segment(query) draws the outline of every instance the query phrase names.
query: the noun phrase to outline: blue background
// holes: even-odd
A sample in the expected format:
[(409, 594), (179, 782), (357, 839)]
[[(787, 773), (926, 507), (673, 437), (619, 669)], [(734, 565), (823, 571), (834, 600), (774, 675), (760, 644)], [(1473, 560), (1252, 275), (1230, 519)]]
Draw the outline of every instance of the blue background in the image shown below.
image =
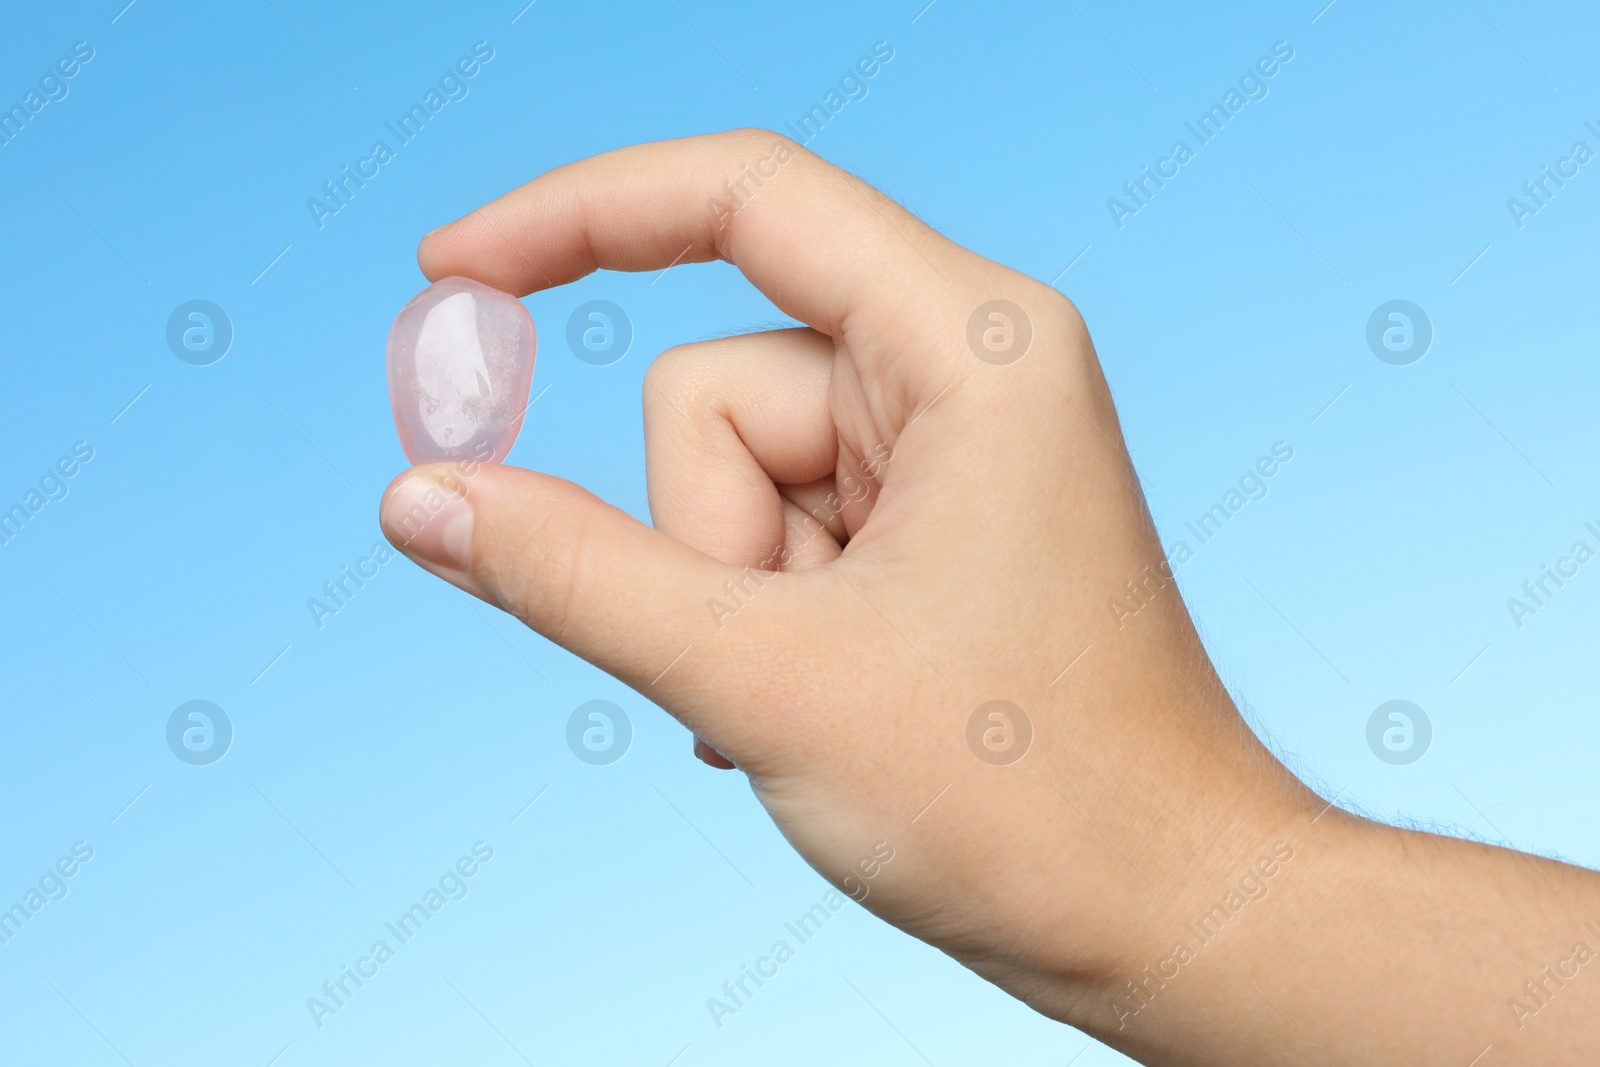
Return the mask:
[[(0, 507), (10, 508), (79, 440), (95, 455), (0, 553), (4, 741), (0, 905), (12, 902), (80, 839), (96, 854), (0, 953), (0, 1059), (80, 1064), (619, 1063), (1124, 1063), (850, 905), (719, 1030), (705, 1004), (826, 890), (777, 835), (740, 777), (700, 766), (684, 729), (629, 690), (396, 557), (319, 629), (306, 602), (373, 549), (379, 491), (402, 467), (381, 362), (390, 319), (423, 284), (413, 256), (420, 234), (558, 164), (632, 142), (798, 119), (880, 40), (895, 57), (811, 144), (964, 244), (1067, 292), (1089, 319), (1159, 524), (1169, 545), (1278, 440), (1295, 456), (1179, 575), (1222, 674), (1270, 742), (1339, 803), (1593, 863), (1599, 561), (1517, 628), (1505, 603), (1599, 521), (1595, 307), (1600, 161), (1589, 164), (1519, 229), (1505, 203), (1600, 123), (1594, 7), (1490, 1), (1185, 4), (820, 3), (777, 9), (707, 0), (349, 5), (253, 0), (226, 5), (117, 0), (8, 8), (0, 41), (0, 103), (15, 104), (77, 40), (95, 48), (93, 61), (0, 152), (3, 402)], [(526, 300), (541, 334), (536, 406), (510, 460), (574, 479), (637, 515), (646, 516), (638, 394), (650, 356), (672, 344), (783, 320), (730, 269), (712, 264), (641, 276), (600, 275)], [(480, 839), (495, 859), (320, 1030), (305, 1004)], [(495, 58), (321, 230), (306, 204), (481, 39)], [(1295, 58), (1120, 230), (1106, 204), (1281, 39)], [(615, 700), (633, 721), (633, 747), (609, 767), (580, 763), (564, 742), (567, 715), (589, 699)], [(621, 304), (636, 330), (631, 352), (606, 368), (579, 361), (565, 343), (567, 317), (591, 298)], [(1397, 297), (1424, 307), (1436, 334), (1424, 360), (1402, 368), (1378, 360), (1364, 339), (1372, 310)], [(223, 306), (237, 334), (225, 359), (196, 368), (167, 348), (167, 317), (192, 298)], [(191, 698), (225, 708), (236, 735), (220, 763), (191, 767), (166, 747), (167, 717)], [(1367, 717), (1396, 697), (1424, 708), (1435, 736), (1421, 761), (1393, 767), (1367, 748)]]

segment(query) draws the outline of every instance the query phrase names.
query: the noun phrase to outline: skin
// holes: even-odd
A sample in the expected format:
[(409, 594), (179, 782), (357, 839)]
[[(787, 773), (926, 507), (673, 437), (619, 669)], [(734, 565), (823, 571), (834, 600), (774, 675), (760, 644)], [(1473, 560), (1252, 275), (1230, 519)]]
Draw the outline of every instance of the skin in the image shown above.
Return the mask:
[[(519, 295), (563, 284), (600, 268), (635, 271), (726, 259), (802, 327), (684, 345), (660, 355), (645, 377), (644, 411), (652, 529), (565, 480), (506, 466), (421, 466), (396, 478), (381, 506), (385, 532), (410, 558), (628, 684), (688, 725), (707, 764), (738, 768), (789, 841), (814, 868), (882, 918), (930, 943), (1038, 1010), (1149, 1064), (1591, 1064), (1600, 1045), (1600, 961), (1575, 946), (1600, 953), (1600, 876), (1580, 868), (1487, 845), (1379, 825), (1334, 809), (1295, 778), (1253, 736), (1218, 679), (1171, 580), (1089, 335), (1074, 306), (1055, 290), (952, 244), (877, 191), (769, 131), (741, 131), (627, 148), (556, 169), (423, 239), (418, 260), (430, 280), (460, 274)], [(1009, 300), (1032, 332), (1026, 352), (1010, 361), (969, 342), (969, 318), (990, 300)], [(1022, 713), (980, 723), (976, 748), (968, 730), (976, 708), (1002, 699)], [(1106, 606), (1141, 585), (1142, 609), (1119, 620)], [(1000, 754), (983, 760), (982, 729)]]

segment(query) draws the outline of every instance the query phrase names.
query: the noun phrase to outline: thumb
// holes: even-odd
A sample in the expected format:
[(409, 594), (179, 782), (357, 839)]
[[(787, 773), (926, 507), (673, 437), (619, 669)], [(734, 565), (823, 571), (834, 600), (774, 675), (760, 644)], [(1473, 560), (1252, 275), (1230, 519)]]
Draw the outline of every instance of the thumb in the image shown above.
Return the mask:
[[(427, 570), (515, 616), (541, 635), (610, 673), (657, 703), (705, 710), (725, 702), (714, 699), (740, 644), (717, 632), (706, 604), (724, 582), (740, 577), (740, 570), (715, 560), (642, 523), (571, 482), (532, 471), (495, 465), (433, 464), (402, 473), (386, 490), (379, 511), (384, 534), (400, 551)], [(718, 733), (713, 723), (687, 722), (693, 728)]]

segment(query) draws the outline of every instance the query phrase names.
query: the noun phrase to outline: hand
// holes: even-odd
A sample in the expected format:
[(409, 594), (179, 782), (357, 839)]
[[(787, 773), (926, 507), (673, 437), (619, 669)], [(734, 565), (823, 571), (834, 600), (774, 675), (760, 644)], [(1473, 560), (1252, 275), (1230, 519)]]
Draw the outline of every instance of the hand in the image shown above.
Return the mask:
[[(424, 239), (418, 259), (430, 279), (462, 274), (518, 295), (568, 282), (599, 268), (638, 271), (724, 258), (803, 327), (669, 349), (647, 372), (644, 399), (652, 530), (568, 482), (520, 469), (422, 467), (399, 477), (384, 498), (385, 532), (413, 559), (631, 685), (693, 729), (702, 759), (740, 768), (787, 838), (821, 874), (885, 919), (928, 941), (1042, 1011), (1154, 1063), (1466, 1063), (1507, 1025), (1457, 1023), (1451, 1012), (1506, 1015), (1533, 926), (1555, 938), (1527, 958), (1554, 962), (1570, 907), (1598, 899), (1588, 873), (1449, 840), (1380, 829), (1330, 809), (1282, 768), (1243, 723), (1206, 657), (1164, 560), (1089, 337), (1073, 305), (1053, 289), (951, 244), (883, 195), (775, 134), (749, 131), (628, 148), (555, 170)], [(1425, 848), (1433, 870), (1539, 897), (1513, 924), (1491, 894), (1443, 909), (1452, 890), (1414, 872)], [(1381, 1033), (1351, 1023), (1398, 1012), (1378, 981), (1434, 982), (1411, 1025)], [(1382, 861), (1391, 901), (1429, 901), (1402, 930), (1382, 923), (1370, 866)], [(1461, 960), (1446, 918), (1514, 933), (1485, 937)], [(1189, 925), (1229, 899), (1215, 937), (1202, 943)], [(1550, 1056), (1570, 1029), (1552, 1021), (1540, 1054)], [(1406, 953), (1426, 972), (1382, 977)], [(1564, 888), (1552, 897), (1528, 872)]]

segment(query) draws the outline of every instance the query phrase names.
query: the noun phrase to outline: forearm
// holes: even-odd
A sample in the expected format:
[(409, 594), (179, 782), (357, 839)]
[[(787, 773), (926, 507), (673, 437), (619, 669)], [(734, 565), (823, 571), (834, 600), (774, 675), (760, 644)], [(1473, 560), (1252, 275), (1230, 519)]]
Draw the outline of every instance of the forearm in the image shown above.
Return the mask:
[(1600, 874), (1478, 843), (1375, 824), (1319, 805), (1297, 812), (1251, 850), (1234, 849), (1238, 876), (1184, 892), (1189, 907), (1175, 909), (1141, 936), (1120, 973), (1107, 974), (1066, 1020), (1146, 1063), (1192, 1067), (1253, 1062), (1280, 1064), (1541, 1065), (1594, 1062), (1600, 1035)]

